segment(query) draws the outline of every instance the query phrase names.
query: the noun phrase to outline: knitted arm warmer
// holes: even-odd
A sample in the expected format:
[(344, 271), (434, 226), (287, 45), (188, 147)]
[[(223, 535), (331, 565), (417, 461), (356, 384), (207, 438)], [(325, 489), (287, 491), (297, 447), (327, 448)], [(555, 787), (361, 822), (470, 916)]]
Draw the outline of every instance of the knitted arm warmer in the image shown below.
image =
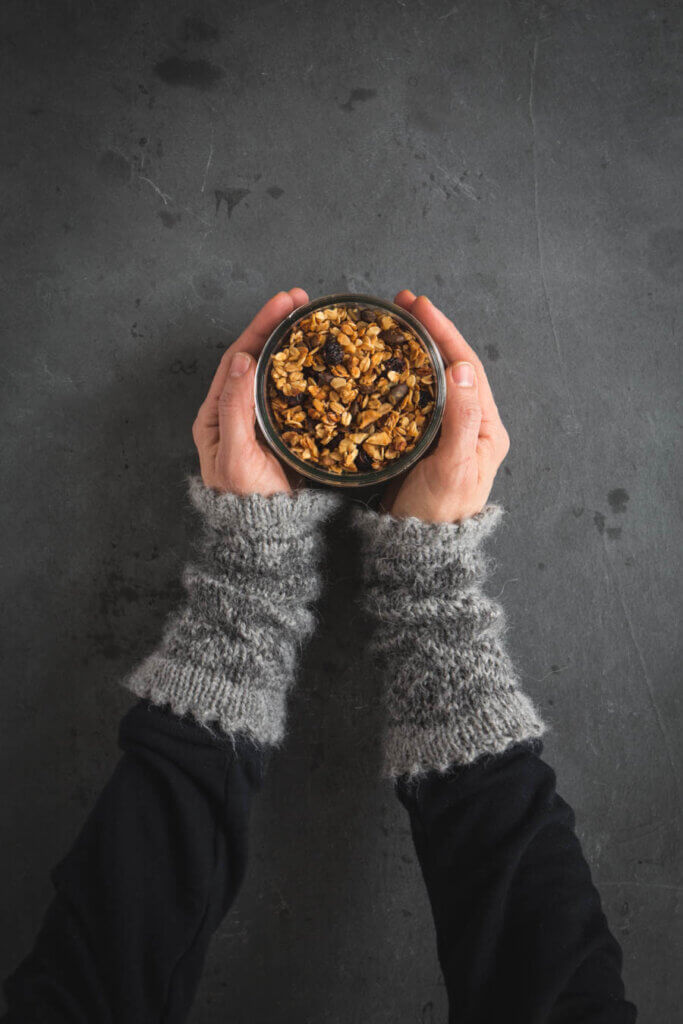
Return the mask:
[(519, 689), (515, 673), (502, 641), (505, 625), (503, 608), (481, 590), (491, 564), (481, 550), (481, 544), (502, 518), (503, 508), (489, 504), (480, 514), (456, 524), (430, 524), (416, 518), (400, 519), (363, 508), (354, 508), (353, 521), (360, 532), (363, 552), (364, 605), (377, 621), (371, 649), (385, 678), (384, 693), (386, 719), (383, 772), (387, 777), (412, 776), (431, 770), (445, 771), (450, 765), (471, 763), (481, 755), (500, 753), (511, 744), (542, 735), (545, 728), (529, 699)]
[(203, 527), (198, 560), (187, 564), (182, 575), (187, 602), (168, 619), (160, 646), (123, 680), (124, 687), (158, 705), (168, 704), (177, 715), (189, 714), (204, 725), (215, 722), (229, 735), (243, 734), (262, 745), (275, 745), (284, 737), (287, 693), (292, 684), (298, 648), (313, 630), (314, 618), (308, 606), (319, 595), (321, 581), (318, 566), (321, 549), (321, 523), (338, 506), (338, 495), (309, 488), (270, 496), (221, 494), (205, 486), (198, 475), (188, 478), (190, 500), (200, 515)]

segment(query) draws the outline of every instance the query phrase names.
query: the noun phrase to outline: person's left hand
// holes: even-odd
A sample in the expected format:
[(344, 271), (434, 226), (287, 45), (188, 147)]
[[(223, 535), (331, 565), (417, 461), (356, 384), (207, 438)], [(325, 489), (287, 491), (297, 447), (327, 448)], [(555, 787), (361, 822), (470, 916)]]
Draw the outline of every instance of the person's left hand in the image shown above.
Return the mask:
[(280, 291), (270, 299), (240, 336), (227, 350), (222, 358), (207, 395), (199, 410), (192, 429), (193, 437), (199, 456), (202, 479), (206, 485), (220, 492), (230, 492), (241, 495), (256, 493), (266, 496), (279, 492), (290, 493), (298, 478), (283, 466), (274, 454), (257, 440), (255, 430), (254, 385), (255, 358), (278, 323), (295, 309), (309, 301), (307, 293), (302, 288), (292, 288), (288, 292)]

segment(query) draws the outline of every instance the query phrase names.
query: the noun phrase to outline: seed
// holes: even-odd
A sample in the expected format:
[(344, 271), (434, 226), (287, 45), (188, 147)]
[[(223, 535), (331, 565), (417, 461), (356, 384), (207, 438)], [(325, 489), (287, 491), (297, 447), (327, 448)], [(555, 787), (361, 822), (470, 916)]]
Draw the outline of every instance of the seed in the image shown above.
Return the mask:
[(405, 397), (409, 390), (406, 384), (398, 384), (390, 390), (389, 394), (392, 400), (395, 404)]
[(391, 329), (381, 331), (380, 337), (385, 343), (391, 347), (400, 346), (405, 340), (403, 333), (395, 328), (389, 328)]

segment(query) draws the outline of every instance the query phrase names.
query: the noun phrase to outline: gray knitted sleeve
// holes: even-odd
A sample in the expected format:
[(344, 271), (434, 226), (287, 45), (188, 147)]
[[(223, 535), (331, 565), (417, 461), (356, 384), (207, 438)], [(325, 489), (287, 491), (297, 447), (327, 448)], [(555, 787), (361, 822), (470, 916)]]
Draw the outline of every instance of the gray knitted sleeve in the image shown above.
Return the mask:
[(353, 521), (360, 532), (363, 552), (364, 604), (377, 623), (372, 642), (373, 657), (384, 676), (385, 726), (383, 771), (386, 776), (415, 775), (433, 769), (444, 771), (451, 765), (470, 763), (483, 754), (500, 752), (513, 743), (542, 735), (545, 727), (527, 696), (519, 688), (515, 672), (504, 646), (505, 619), (502, 607), (482, 591), (491, 564), (480, 547), (504, 514), (500, 506), (488, 505), (480, 514), (456, 524), (428, 524), (416, 518), (399, 519), (364, 508), (354, 508)]
[(203, 524), (196, 558), (187, 564), (182, 575), (187, 597), (181, 608), (169, 617), (160, 645), (122, 683), (135, 694), (156, 704), (168, 704), (179, 716), (187, 713), (205, 725), (216, 723), (229, 735), (244, 734), (261, 745), (275, 745), (284, 737), (287, 693), (292, 684), (299, 647), (312, 632), (314, 619), (310, 606), (320, 592), (321, 524), (340, 502), (336, 494), (308, 488), (270, 496), (221, 494), (205, 486), (199, 476), (188, 477), (189, 497)]

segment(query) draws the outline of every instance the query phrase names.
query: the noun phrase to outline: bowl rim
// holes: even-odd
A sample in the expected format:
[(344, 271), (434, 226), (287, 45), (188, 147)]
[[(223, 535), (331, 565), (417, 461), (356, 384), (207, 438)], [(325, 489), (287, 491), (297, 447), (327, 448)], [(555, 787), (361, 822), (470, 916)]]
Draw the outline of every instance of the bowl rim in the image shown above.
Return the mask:
[[(254, 393), (256, 420), (265, 440), (278, 457), (295, 471), (311, 480), (327, 485), (339, 487), (368, 487), (385, 482), (407, 471), (427, 452), (440, 428), (445, 405), (446, 390), (445, 363), (439, 348), (424, 325), (408, 311), (393, 302), (369, 294), (348, 292), (350, 293), (334, 293), (316, 298), (295, 309), (278, 323), (266, 340), (259, 356), (254, 377)], [(436, 388), (434, 410), (426, 429), (411, 452), (393, 461), (383, 469), (354, 474), (335, 474), (299, 458), (281, 441), (278, 431), (272, 421), (265, 390), (267, 365), (270, 357), (283, 337), (296, 322), (317, 309), (337, 305), (374, 307), (388, 312), (409, 326), (424, 345), (434, 365)]]

